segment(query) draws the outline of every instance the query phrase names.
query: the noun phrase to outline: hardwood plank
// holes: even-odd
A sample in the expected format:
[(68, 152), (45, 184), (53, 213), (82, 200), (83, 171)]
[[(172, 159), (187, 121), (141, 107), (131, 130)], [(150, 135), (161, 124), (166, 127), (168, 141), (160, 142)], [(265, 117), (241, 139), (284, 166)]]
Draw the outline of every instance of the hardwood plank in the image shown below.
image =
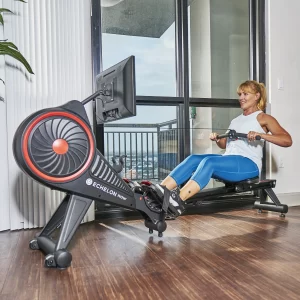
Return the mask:
[(18, 292), (14, 291), (8, 294), (1, 294), (1, 300), (38, 300), (42, 298), (39, 298), (39, 289), (33, 288), (25, 288), (27, 289), (23, 291), (19, 290)]
[(300, 299), (300, 207), (292, 207), (284, 220), (280, 219), (277, 213), (267, 213), (259, 214), (254, 210), (239, 210), (200, 215), (187, 215), (168, 222), (168, 228), (161, 239), (155, 234), (150, 235), (142, 220), (106, 220), (102, 222), (92, 222), (80, 226), (69, 247), (73, 257), (72, 266), (66, 270), (48, 269), (44, 267), (44, 255), (39, 251), (30, 251), (28, 244), (38, 230), (31, 230), (0, 233), (0, 300), (12, 299), (25, 300), (29, 299), (42, 300), (62, 299), (66, 300), (105, 299), (226, 299), (234, 300), (247, 299)]
[(7, 232), (2, 232), (0, 235), (0, 291), (2, 290), (7, 274), (10, 265), (15, 255), (15, 250), (17, 246), (19, 239), (19, 232), (15, 231), (13, 232), (5, 231)]
[(12, 232), (12, 237), (18, 233), (19, 237), (18, 241), (10, 251), (13, 252), (8, 269), (3, 287), (1, 291), (1, 297), (15, 297), (15, 299), (39, 299), (37, 298), (39, 287), (39, 276), (41, 268), (42, 254), (38, 252), (31, 251), (29, 248), (29, 242), (35, 234), (36, 230), (31, 231), (27, 230), (26, 231)]

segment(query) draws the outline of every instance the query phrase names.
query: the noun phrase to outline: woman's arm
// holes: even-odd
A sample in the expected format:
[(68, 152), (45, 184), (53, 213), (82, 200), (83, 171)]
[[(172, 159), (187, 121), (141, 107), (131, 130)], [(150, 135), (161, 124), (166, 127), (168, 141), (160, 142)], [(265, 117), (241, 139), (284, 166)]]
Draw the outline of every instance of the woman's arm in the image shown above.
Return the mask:
[(226, 149), (226, 146), (227, 138), (221, 138), (223, 139), (216, 140), (216, 143), (218, 146), (219, 147), (222, 149)]
[(227, 138), (223, 138), (219, 139), (217, 138), (218, 134), (216, 133), (212, 133), (210, 134), (210, 138), (213, 142), (214, 140), (218, 146), (219, 147), (222, 149), (226, 149), (226, 146)]
[[(255, 135), (260, 135), (263, 139), (267, 141), (282, 147), (290, 147), (292, 144), (292, 139), (290, 135), (278, 122), (275, 118), (267, 114), (263, 113), (259, 115), (258, 116), (258, 121), (262, 127), (264, 129), (265, 129), (266, 133), (258, 133)], [(272, 134), (268, 134), (269, 131)]]

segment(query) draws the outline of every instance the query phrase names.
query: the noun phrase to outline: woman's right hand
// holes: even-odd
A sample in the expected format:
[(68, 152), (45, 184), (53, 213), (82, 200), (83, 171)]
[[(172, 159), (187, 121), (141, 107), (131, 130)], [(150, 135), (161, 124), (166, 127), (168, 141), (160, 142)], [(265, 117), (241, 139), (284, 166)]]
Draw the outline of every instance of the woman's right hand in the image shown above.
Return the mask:
[(209, 137), (212, 141), (214, 141), (218, 142), (220, 140), (216, 137), (218, 137), (218, 133), (211, 133)]

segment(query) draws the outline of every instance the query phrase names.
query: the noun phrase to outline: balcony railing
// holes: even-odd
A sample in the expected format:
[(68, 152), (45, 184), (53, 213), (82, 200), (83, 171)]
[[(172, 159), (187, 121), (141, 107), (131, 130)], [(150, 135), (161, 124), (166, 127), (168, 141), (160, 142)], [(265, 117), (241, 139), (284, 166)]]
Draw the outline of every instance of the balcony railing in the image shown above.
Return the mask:
[(124, 156), (124, 168), (122, 172), (122, 176), (137, 180), (145, 179), (154, 180), (160, 180), (166, 177), (171, 170), (176, 166), (178, 162), (177, 149), (178, 141), (177, 120), (172, 120), (167, 122), (155, 124), (106, 124), (104, 135), (106, 148), (105, 153), (106, 159), (111, 163), (113, 157)]

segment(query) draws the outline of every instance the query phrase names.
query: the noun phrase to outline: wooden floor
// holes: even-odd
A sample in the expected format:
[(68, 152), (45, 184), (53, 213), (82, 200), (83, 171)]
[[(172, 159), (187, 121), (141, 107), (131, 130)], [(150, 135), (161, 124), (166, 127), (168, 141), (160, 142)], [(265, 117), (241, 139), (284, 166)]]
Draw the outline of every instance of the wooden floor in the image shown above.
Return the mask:
[(72, 265), (68, 270), (47, 269), (43, 267), (44, 257), (40, 251), (29, 250), (28, 243), (38, 230), (31, 230), (0, 233), (0, 300), (15, 299), (19, 300), (30, 299), (50, 300), (55, 299), (67, 300), (86, 299), (226, 299), (300, 299), (300, 207), (291, 208), (285, 219), (281, 219), (277, 213), (270, 213), (257, 214), (256, 210), (241, 210), (211, 214), (182, 216), (175, 220), (168, 221), (168, 227), (162, 239), (157, 234), (149, 235), (141, 220), (127, 221), (106, 221), (102, 223), (97, 222), (81, 225), (69, 247), (73, 257)]

